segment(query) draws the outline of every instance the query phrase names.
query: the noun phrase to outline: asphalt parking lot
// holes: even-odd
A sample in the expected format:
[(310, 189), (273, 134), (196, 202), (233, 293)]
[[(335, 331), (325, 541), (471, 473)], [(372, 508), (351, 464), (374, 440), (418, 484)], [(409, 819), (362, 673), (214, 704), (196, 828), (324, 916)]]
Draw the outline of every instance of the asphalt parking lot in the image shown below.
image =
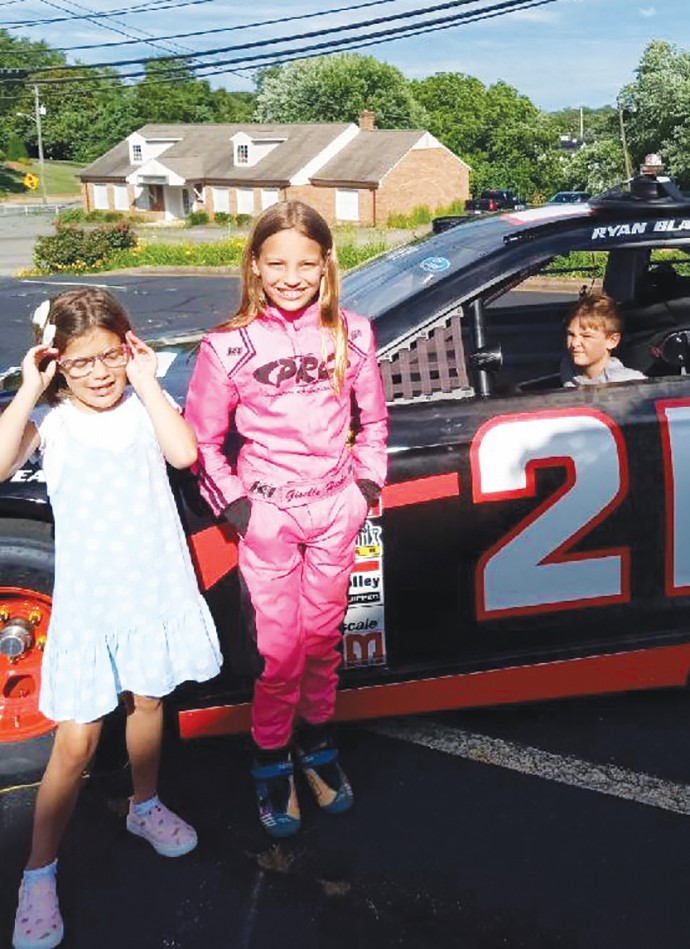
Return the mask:
[[(60, 891), (67, 932), (65, 949), (234, 949), (392, 947), (403, 949), (638, 949), (687, 947), (690, 917), (690, 693), (665, 691), (345, 726), (342, 731), (343, 759), (358, 796), (354, 812), (334, 819), (318, 812), (302, 786), (304, 828), (296, 840), (273, 845), (258, 825), (248, 772), (249, 750), (244, 737), (181, 744), (169, 739), (162, 777), (162, 796), (199, 829), (200, 848), (180, 861), (165, 860), (122, 829), (129, 777), (105, 756), (86, 784), (61, 854)], [(150, 334), (213, 325), (232, 307), (238, 285), (231, 278), (107, 276), (107, 284), (120, 294), (138, 326)], [(28, 783), (0, 793), (0, 948), (9, 945), (18, 882), (28, 845), (35, 786)], [(28, 316), (37, 304), (68, 281), (21, 281), (0, 279), (0, 367), (19, 358), (28, 342)]]
[[(141, 840), (127, 836), (122, 823), (128, 783), (125, 771), (98, 772), (86, 785), (61, 854), (60, 888), (69, 949), (226, 949), (397, 947), (404, 949), (495, 949), (499, 947), (590, 949), (673, 949), (688, 946), (690, 865), (690, 758), (687, 753), (690, 698), (686, 692), (660, 692), (343, 726), (342, 754), (357, 794), (355, 810), (336, 819), (318, 812), (301, 785), (304, 828), (295, 840), (274, 844), (259, 827), (247, 772), (249, 754), (246, 739), (232, 738), (168, 745), (162, 784), (166, 799), (199, 828), (199, 849), (179, 861), (160, 858)], [(0, 940), (9, 939), (16, 887), (28, 838), (34, 789), (25, 787), (0, 796), (3, 858), (0, 874)], [(444, 747), (430, 748), (429, 734)]]

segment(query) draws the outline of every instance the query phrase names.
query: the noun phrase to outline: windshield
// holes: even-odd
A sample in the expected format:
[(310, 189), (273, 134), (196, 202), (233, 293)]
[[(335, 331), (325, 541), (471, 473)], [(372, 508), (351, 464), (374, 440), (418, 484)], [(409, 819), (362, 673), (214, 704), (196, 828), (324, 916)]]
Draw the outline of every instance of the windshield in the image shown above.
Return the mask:
[(375, 319), (381, 312), (391, 310), (396, 304), (413, 297), (440, 277), (446, 279), (455, 272), (462, 270), (499, 246), (502, 234), (511, 230), (511, 224), (499, 217), (482, 219), (460, 224), (447, 230), (393, 250), (348, 273), (343, 279), (342, 300), (345, 307)]

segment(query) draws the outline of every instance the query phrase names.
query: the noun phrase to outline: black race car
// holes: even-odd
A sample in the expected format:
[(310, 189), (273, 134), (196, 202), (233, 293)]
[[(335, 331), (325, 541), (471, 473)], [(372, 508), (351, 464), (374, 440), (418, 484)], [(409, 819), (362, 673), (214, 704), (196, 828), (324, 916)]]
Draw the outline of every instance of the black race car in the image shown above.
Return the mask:
[[(667, 181), (640, 177), (624, 188), (582, 205), (549, 206), (466, 222), (380, 257), (345, 277), (345, 304), (374, 319), (391, 416), (389, 484), (360, 535), (344, 631), (344, 657), (337, 715), (347, 719), (686, 684), (690, 662), (690, 380), (685, 373), (690, 356), (690, 202)], [(29, 464), (0, 489), (0, 761), (52, 729), (37, 711), (42, 652), (49, 617), (53, 559), (50, 512), (40, 469)], [(222, 674), (210, 683), (179, 688), (168, 702), (184, 738), (241, 731), (247, 727), (251, 685), (240, 622), (235, 535), (212, 518), (188, 473), (172, 477), (202, 586), (220, 630), (226, 661)], [(618, 301), (627, 320), (620, 357), (648, 378), (605, 386), (562, 388), (559, 371), (564, 345), (563, 319), (579, 292), (529, 293), (553, 259), (574, 251), (594, 252), (605, 261), (603, 288)], [(183, 401), (198, 339), (180, 337), (157, 341), (164, 385)], [(18, 381), (11, 373), (4, 379), (5, 399)]]

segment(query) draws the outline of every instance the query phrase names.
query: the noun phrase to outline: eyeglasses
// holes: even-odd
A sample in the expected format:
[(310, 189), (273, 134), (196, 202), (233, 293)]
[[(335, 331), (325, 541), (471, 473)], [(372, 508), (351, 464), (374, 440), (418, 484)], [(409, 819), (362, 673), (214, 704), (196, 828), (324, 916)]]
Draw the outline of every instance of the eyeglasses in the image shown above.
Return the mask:
[(127, 364), (130, 354), (129, 346), (124, 343), (119, 346), (111, 348), (93, 356), (85, 357), (77, 357), (70, 359), (58, 360), (58, 365), (62, 371), (72, 378), (82, 377), (92, 372), (98, 359), (106, 368), (113, 369), (122, 368)]

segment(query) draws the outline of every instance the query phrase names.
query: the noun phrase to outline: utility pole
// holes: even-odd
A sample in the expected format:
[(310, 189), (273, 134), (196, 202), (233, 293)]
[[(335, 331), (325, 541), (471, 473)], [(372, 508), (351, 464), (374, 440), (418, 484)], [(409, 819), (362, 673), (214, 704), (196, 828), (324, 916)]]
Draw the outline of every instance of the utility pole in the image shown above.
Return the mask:
[(624, 155), (626, 173), (626, 177), (629, 181), (632, 177), (632, 169), (630, 157), (627, 144), (622, 106), (619, 97), (617, 103), (619, 118), (621, 135), (621, 139)]
[(37, 137), (38, 153), (40, 172), (40, 186), (43, 204), (47, 204), (47, 197), (45, 175), (45, 165), (43, 151), (41, 120), (41, 116), (43, 108), (40, 104), (38, 85), (34, 84), (33, 86), (35, 105), (35, 118), (37, 130)]

